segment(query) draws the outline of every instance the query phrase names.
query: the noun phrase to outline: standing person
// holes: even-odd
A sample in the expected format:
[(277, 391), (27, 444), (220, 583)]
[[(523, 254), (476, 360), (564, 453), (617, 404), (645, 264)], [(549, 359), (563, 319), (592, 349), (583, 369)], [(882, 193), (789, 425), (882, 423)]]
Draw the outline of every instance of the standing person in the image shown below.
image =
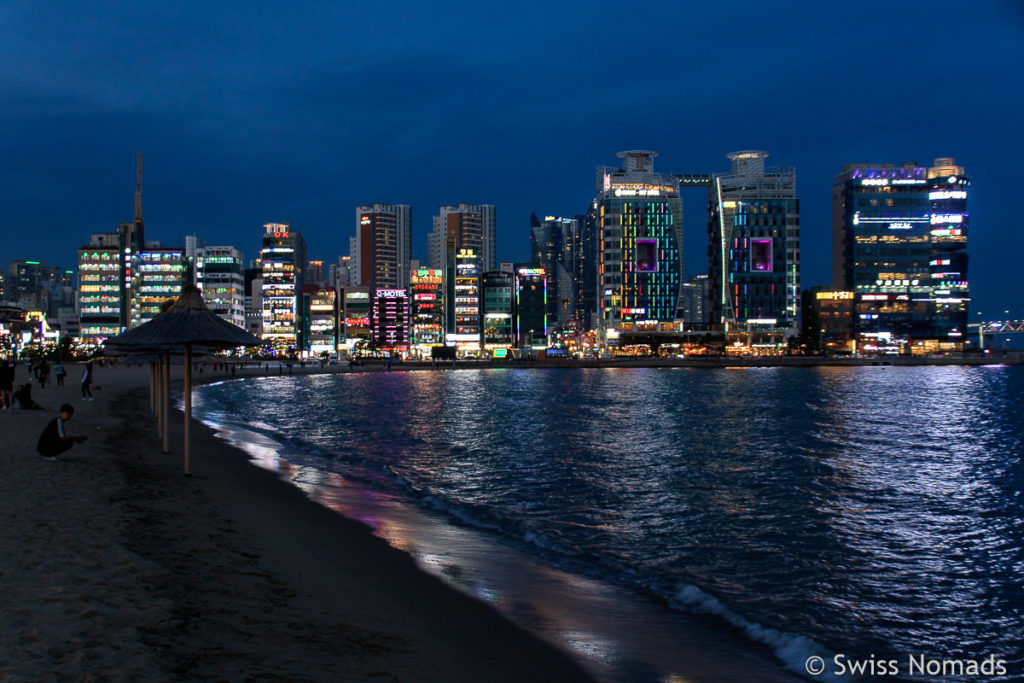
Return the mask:
[(57, 455), (68, 450), (76, 443), (80, 443), (86, 440), (86, 436), (68, 436), (65, 432), (65, 423), (71, 421), (74, 411), (73, 405), (65, 403), (60, 408), (59, 416), (50, 422), (44, 429), (38, 440), (37, 447), (38, 452), (46, 459), (53, 460), (58, 460)]
[(40, 388), (45, 388), (46, 383), (49, 377), (50, 371), (50, 365), (45, 359), (40, 361), (39, 370), (39, 378)]
[(58, 386), (64, 386), (64, 379), (67, 374), (66, 370), (61, 361), (57, 361), (59, 362), (54, 366), (54, 373)]
[(0, 405), (0, 409), (5, 410), (10, 410), (13, 401), (12, 393), (15, 375), (14, 368), (8, 360), (4, 360), (0, 366)]
[(86, 363), (81, 382), (82, 395), (84, 400), (92, 401), (93, 399), (91, 388), (93, 377), (93, 363), (90, 361)]

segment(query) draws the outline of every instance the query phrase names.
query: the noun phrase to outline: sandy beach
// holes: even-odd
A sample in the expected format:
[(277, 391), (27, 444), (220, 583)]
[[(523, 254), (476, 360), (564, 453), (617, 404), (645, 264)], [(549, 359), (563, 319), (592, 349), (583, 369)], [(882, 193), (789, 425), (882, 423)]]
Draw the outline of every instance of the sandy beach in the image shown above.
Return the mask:
[[(148, 368), (97, 367), (93, 401), (82, 401), (78, 385), (81, 368), (69, 365), (68, 386), (34, 390), (45, 411), (0, 411), (0, 425), (6, 445), (0, 468), (0, 680), (97, 680), (550, 681), (590, 680), (570, 656), (510, 623), (490, 606), (464, 595), (416, 568), (412, 558), (371, 534), (369, 528), (316, 504), (196, 423), (192, 427), (193, 478), (182, 477), (182, 422), (180, 413), (171, 412), (171, 454), (163, 454), (149, 407)], [(44, 460), (34, 451), (37, 437), (65, 400), (77, 408), (67, 432), (89, 437), (55, 462)], [(27, 377), (25, 366), (18, 366), (18, 383)]]

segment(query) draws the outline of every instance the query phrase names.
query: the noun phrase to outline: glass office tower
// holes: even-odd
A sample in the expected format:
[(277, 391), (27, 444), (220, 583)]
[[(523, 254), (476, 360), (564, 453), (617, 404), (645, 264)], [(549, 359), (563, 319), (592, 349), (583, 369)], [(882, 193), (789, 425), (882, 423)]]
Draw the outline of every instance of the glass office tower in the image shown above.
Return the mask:
[(836, 177), (833, 192), (833, 275), (836, 288), (855, 292), (855, 333), (858, 350), (873, 352), (924, 352), (961, 349), (965, 340), (969, 294), (967, 274), (968, 195), (970, 180), (953, 158), (938, 158), (930, 168), (915, 164), (889, 165), (849, 165)]

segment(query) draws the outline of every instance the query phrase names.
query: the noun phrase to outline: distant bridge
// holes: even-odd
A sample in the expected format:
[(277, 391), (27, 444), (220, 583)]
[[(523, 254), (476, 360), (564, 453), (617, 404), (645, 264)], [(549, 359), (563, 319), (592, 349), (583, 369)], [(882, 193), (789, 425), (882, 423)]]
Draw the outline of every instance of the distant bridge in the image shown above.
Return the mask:
[[(1011, 338), (1003, 335), (1012, 335), (1024, 333), (1024, 320), (1007, 320), (1005, 321), (991, 321), (968, 324), (968, 335), (966, 341), (971, 344), (977, 343), (977, 348), (982, 348), (987, 345), (993, 348), (1007, 348)], [(989, 338), (987, 343), (985, 337)]]
[(969, 323), (968, 327), (973, 328), (973, 332), (977, 334), (980, 326), (982, 334), (989, 335), (1003, 334), (1024, 333), (1024, 320), (1010, 320), (1006, 321), (992, 321), (980, 323)]

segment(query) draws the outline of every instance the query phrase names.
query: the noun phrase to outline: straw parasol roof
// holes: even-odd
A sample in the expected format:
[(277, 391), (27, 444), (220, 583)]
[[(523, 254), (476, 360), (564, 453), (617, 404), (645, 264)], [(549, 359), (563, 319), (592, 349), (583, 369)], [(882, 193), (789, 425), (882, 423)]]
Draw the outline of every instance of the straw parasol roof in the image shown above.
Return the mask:
[[(186, 284), (177, 300), (173, 304), (150, 321), (106, 341), (105, 346), (114, 351), (149, 352), (162, 352), (165, 357), (165, 372), (169, 372), (171, 352), (183, 352), (184, 370), (184, 467), (185, 475), (190, 477), (190, 428), (192, 408), (191, 393), (191, 361), (193, 354), (193, 345), (205, 352), (210, 349), (260, 345), (261, 341), (252, 334), (218, 317), (210, 311), (203, 300), (200, 292), (194, 285)], [(168, 401), (163, 401), (164, 449), (167, 453), (166, 409)]]
[(200, 292), (194, 285), (186, 284), (174, 304), (151, 320), (106, 341), (104, 346), (129, 347), (133, 350), (169, 350), (174, 350), (173, 345), (195, 344), (216, 348), (231, 348), (241, 346), (255, 346), (261, 343), (260, 339), (241, 328), (222, 319), (210, 311), (203, 300)]

